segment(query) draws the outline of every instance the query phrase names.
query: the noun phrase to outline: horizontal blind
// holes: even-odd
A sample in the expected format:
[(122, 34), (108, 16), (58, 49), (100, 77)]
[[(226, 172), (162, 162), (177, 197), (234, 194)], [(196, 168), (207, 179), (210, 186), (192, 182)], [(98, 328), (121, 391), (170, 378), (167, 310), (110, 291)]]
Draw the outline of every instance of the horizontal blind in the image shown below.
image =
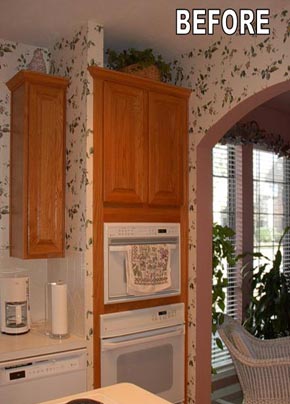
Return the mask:
[[(290, 163), (288, 159), (282, 157), (278, 157), (274, 152), (266, 151), (258, 148), (254, 148), (253, 155), (253, 171), (254, 193), (254, 251), (260, 252), (272, 260), (277, 249), (280, 238), (285, 228), (290, 225), (289, 192), (290, 182)], [(283, 241), (282, 249), (283, 263), (282, 267), (285, 272), (289, 272), (290, 256), (290, 237), (288, 233)]]
[[(241, 192), (242, 185), (239, 181), (242, 165), (241, 150), (241, 146), (225, 145), (218, 144), (213, 149), (213, 218), (214, 222), (224, 226), (228, 226), (236, 232), (236, 236), (232, 241), (236, 249), (240, 245), (242, 226), (241, 215), (236, 214), (242, 210), (239, 205), (243, 199), (237, 197)], [(235, 318), (240, 318), (242, 306), (241, 279), (240, 268), (236, 267), (227, 267), (225, 275), (228, 279), (228, 287), (226, 291), (226, 313)], [(232, 364), (229, 352), (225, 347), (222, 351), (217, 347), (213, 338), (212, 343), (212, 365), (217, 371), (223, 367)], [(237, 233), (237, 225), (240, 229)]]

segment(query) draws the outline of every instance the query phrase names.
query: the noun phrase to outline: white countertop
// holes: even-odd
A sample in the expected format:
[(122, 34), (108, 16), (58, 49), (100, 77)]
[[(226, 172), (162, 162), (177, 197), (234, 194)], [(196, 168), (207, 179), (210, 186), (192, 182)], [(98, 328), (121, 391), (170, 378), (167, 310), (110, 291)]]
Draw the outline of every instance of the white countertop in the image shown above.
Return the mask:
[(40, 403), (38, 404), (65, 404), (72, 400), (79, 398), (87, 398), (96, 400), (101, 402), (104, 404), (170, 404), (168, 401), (161, 398), (133, 384), (129, 383), (120, 383), (114, 385), (74, 395), (61, 398)]
[(34, 326), (28, 333), (20, 335), (8, 335), (0, 333), (0, 363), (13, 360), (42, 355), (61, 352), (75, 349), (86, 348), (86, 342), (85, 338), (76, 337), (72, 335), (64, 339), (53, 339), (46, 335), (43, 328)]

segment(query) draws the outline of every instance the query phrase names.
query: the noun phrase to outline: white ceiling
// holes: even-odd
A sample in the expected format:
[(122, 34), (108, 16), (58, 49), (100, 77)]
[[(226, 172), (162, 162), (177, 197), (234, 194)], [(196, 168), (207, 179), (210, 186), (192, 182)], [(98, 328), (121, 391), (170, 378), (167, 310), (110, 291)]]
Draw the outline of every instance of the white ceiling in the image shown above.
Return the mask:
[[(212, 36), (176, 36), (175, 31), (176, 8), (186, 8), (190, 10), (194, 8), (218, 7), (222, 10), (228, 8), (253, 8), (258, 6), (251, 0), (220, 0), (216, 2), (208, 0), (80, 0), (0, 0), (0, 38), (16, 41), (38, 46), (49, 47), (55, 39), (65, 35), (83, 22), (92, 19), (103, 25), (105, 30), (105, 47), (113, 47), (117, 49), (123, 49), (129, 46), (134, 46), (138, 48), (151, 47), (168, 56), (179, 54), (183, 51), (190, 50), (196, 46), (203, 46), (212, 41)], [(290, 0), (259, 0), (258, 8), (270, 8), (272, 15), (275, 10), (290, 7)]]

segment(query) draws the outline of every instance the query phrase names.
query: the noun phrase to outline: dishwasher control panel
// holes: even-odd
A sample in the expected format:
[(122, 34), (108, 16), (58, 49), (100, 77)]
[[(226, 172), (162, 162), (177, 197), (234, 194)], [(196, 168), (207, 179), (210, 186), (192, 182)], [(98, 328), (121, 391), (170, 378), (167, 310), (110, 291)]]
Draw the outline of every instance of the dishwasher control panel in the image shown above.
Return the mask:
[(9, 383), (51, 376), (64, 373), (68, 373), (74, 371), (80, 370), (84, 367), (83, 358), (79, 356), (80, 357), (74, 357), (63, 359), (54, 359), (46, 360), (35, 362), (29, 362), (17, 365), (7, 366), (0, 369), (0, 385), (3, 385)]

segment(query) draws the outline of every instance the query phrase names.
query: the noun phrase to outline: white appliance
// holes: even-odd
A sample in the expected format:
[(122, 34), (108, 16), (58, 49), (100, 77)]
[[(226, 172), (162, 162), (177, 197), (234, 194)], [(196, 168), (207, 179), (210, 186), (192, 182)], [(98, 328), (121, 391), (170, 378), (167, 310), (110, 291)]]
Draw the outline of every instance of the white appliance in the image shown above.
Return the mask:
[[(104, 223), (104, 303), (106, 304), (136, 300), (153, 299), (153, 298), (180, 295), (180, 223)], [(158, 244), (165, 244), (170, 247), (171, 285), (167, 289), (157, 292), (137, 296), (132, 294), (128, 293), (127, 288), (126, 267), (127, 247), (134, 245), (156, 245)]]
[(30, 329), (30, 313), (29, 290), (29, 278), (25, 276), (20, 276), (16, 275), (11, 277), (0, 277), (0, 295), (1, 317), (1, 332), (8, 334), (22, 334), (28, 332)]
[(79, 349), (60, 353), (48, 354), (40, 356), (4, 362), (0, 363), (0, 398), (1, 403), (17, 404), (34, 404), (43, 401), (49, 400), (71, 394), (83, 392), (86, 390), (86, 349)]
[(184, 354), (185, 340), (184, 307), (183, 303), (169, 305), (130, 311), (101, 315), (101, 387), (117, 383), (126, 382), (132, 383), (161, 397), (173, 403), (179, 403), (184, 401), (184, 371), (185, 361)]

